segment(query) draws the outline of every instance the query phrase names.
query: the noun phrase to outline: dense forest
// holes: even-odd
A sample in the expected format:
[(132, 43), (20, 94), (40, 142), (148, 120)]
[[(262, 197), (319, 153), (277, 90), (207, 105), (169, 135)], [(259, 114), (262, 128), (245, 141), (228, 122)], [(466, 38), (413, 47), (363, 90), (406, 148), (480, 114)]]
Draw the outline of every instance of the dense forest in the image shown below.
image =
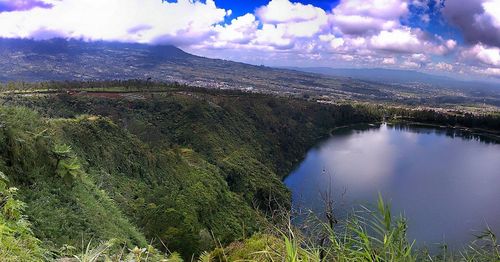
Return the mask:
[[(422, 110), (369, 104), (323, 104), (304, 98), (282, 97), (236, 91), (202, 89), (173, 84), (152, 83), (147, 81), (77, 82), (24, 84), (20, 83), (4, 85), (0, 113), (0, 256), (8, 261), (31, 261), (50, 260), (62, 257), (82, 256), (91, 246), (120, 253), (120, 249), (130, 250), (132, 258), (148, 253), (149, 260), (159, 258), (161, 253), (188, 260), (200, 256), (222, 260), (253, 259), (247, 255), (274, 245), (276, 249), (293, 247), (300, 256), (308, 257), (317, 255), (326, 258), (331, 255), (309, 250), (295, 238), (283, 242), (265, 230), (280, 223), (276, 212), (290, 209), (290, 193), (281, 181), (303, 157), (309, 148), (329, 135), (333, 128), (352, 124), (377, 122), (389, 119), (412, 121), (438, 125), (466, 127), (495, 133), (500, 130), (500, 117), (496, 115), (482, 115), (460, 112), (440, 112), (429, 109)], [(406, 253), (410, 245), (404, 242), (404, 232), (393, 233)], [(386, 224), (387, 233), (405, 226), (402, 221)], [(386, 216), (387, 211), (382, 203), (381, 213)]]

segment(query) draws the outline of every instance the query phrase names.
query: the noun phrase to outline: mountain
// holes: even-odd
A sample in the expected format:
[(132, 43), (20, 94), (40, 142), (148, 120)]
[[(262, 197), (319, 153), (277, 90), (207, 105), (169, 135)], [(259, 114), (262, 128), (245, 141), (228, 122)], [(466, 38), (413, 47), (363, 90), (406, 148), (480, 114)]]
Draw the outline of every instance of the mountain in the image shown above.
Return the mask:
[(479, 89), (500, 90), (500, 84), (492, 82), (480, 81), (466, 81), (446, 76), (432, 74), (409, 70), (404, 70), (380, 68), (340, 68), (318, 67), (307, 67), (303, 68), (299, 67), (288, 67), (288, 69), (312, 73), (316, 73), (326, 75), (340, 77), (348, 77), (363, 80), (394, 84), (401, 84), (405, 85), (415, 83), (419, 83), (442, 87), (447, 87), (452, 86), (469, 89), (474, 88)]
[[(209, 88), (250, 90), (256, 92), (309, 97), (313, 99), (332, 101), (347, 100), (427, 105), (436, 107), (448, 104), (481, 104), (500, 105), (500, 89), (480, 88), (474, 83), (465, 86), (443, 78), (435, 78), (415, 72), (389, 71), (378, 69), (355, 71), (351, 70), (309, 69), (282, 69), (258, 66), (218, 59), (211, 59), (193, 55), (173, 46), (155, 46), (151, 45), (107, 42), (89, 42), (59, 39), (40, 41), (13, 39), (0, 39), (0, 82), (17, 81), (37, 82), (42, 81), (86, 81), (128, 79), (138, 79), (162, 82), (177, 82), (183, 84)], [(419, 79), (428, 81), (423, 84), (413, 81)], [(446, 83), (440, 85), (434, 83)]]
[(439, 81), (452, 81), (455, 80), (449, 77), (433, 75), (415, 71), (391, 69), (377, 68), (363, 68), (359, 69), (341, 68), (317, 67), (297, 68), (295, 67), (290, 69), (308, 72), (335, 76), (350, 77), (358, 79), (362, 79), (381, 82), (404, 83), (416, 82), (435, 83)]
[(292, 87), (300, 88), (299, 78), (305, 82), (314, 80), (314, 76), (309, 73), (301, 73), (216, 59), (210, 59), (189, 54), (176, 47), (167, 45), (162, 46), (109, 42), (87, 42), (72, 40), (56, 39), (44, 41), (38, 41), (15, 39), (0, 39), (0, 78), (6, 81), (94, 80), (129, 79), (150, 79), (156, 81), (174, 81), (187, 84), (199, 85), (209, 87), (246, 88), (252, 87), (257, 88), (265, 86), (269, 89), (278, 89), (285, 84), (285, 79), (291, 83)]

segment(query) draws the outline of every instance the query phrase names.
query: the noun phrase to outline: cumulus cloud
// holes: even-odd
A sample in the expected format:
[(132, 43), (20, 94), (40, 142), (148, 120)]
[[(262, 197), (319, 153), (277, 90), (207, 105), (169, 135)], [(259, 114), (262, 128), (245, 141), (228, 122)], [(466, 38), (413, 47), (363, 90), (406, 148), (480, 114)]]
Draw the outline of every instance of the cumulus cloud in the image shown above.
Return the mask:
[(310, 21), (326, 15), (325, 11), (322, 9), (309, 4), (310, 5), (306, 5), (299, 3), (293, 3), (288, 0), (271, 0), (268, 4), (257, 9), (256, 14), (263, 23), (271, 23), (275, 24), (279, 23), (300, 22)]
[(425, 26), (418, 28), (407, 21), (414, 20), (427, 24), (436, 16), (436, 8), (430, 3), (438, 4), (444, 0), (341, 0), (337, 6), (330, 10), (325, 10), (310, 4), (299, 3), (294, 0), (273, 0), (251, 12), (237, 17), (231, 16), (232, 12), (216, 6), (217, 0), (178, 0), (174, 1), (140, 0), (0, 0), (0, 37), (44, 39), (59, 37), (92, 41), (97, 40), (179, 45), (198, 54), (242, 61), (249, 61), (269, 64), (279, 60), (319, 63), (326, 65), (370, 66), (379, 65), (412, 69), (429, 69), (443, 71), (457, 70), (456, 63), (432, 62), (436, 56), (447, 56), (446, 62), (452, 56), (465, 63), (471, 63), (480, 71), (494, 73), (500, 66), (500, 16), (499, 0), (446, 0), (446, 5), (441, 9), (445, 18), (461, 29), (470, 46), (466, 47), (456, 41), (426, 32)]
[(259, 24), (256, 18), (253, 14), (246, 14), (232, 20), (230, 24), (225, 26), (217, 25), (215, 30), (218, 32), (217, 39), (220, 41), (233, 43), (244, 44), (248, 43), (255, 38), (255, 33), (257, 30)]
[(290, 40), (293, 38), (299, 38), (312, 37), (322, 31), (328, 24), (328, 18), (326, 13), (323, 9), (310, 5), (306, 5), (299, 3), (293, 3), (288, 0), (271, 0), (268, 4), (257, 9), (256, 14), (263, 26), (261, 32), (257, 35), (262, 35), (269, 36), (269, 34), (276, 33)]
[(500, 77), (500, 68), (487, 68), (486, 70), (482, 71), (482, 73), (488, 75), (498, 77)]
[(376, 33), (382, 30), (389, 30), (398, 26), (400, 18), (408, 14), (408, 6), (407, 1), (403, 0), (342, 0), (338, 6), (334, 9), (330, 19), (335, 27), (344, 34), (355, 35), (361, 35), (373, 33)]
[(444, 17), (460, 29), (466, 41), (471, 44), (483, 43), (487, 45), (500, 47), (500, 1), (496, 0), (469, 0), (465, 1), (459, 0), (447, 0), (443, 9), (442, 10)]
[[(326, 12), (316, 7), (292, 2), (288, 0), (274, 0), (256, 10), (255, 14), (248, 14), (232, 20), (230, 24), (216, 26), (217, 34), (212, 36), (210, 41), (206, 41), (199, 48), (211, 48), (230, 47), (240, 50), (260, 50), (275, 55), (274, 50), (287, 55), (288, 59), (295, 57), (297, 61), (305, 59), (324, 62), (329, 60), (349, 62), (357, 65), (374, 63), (392, 66), (400, 66), (406, 68), (421, 68), (429, 64), (429, 55), (444, 55), (457, 47), (457, 41), (428, 34), (420, 29), (401, 24), (402, 18), (408, 16), (408, 1), (404, 0), (348, 0), (343, 0), (330, 12)], [(413, 0), (423, 5), (423, 0)]]
[[(443, 54), (449, 50), (445, 46), (430, 40), (428, 35), (425, 34), (422, 30), (406, 27), (396, 29), (381, 31), (379, 34), (375, 35), (370, 38), (370, 43), (373, 48), (392, 52), (407, 53), (422, 53)], [(452, 43), (450, 47), (454, 47)]]
[(402, 68), (409, 69), (417, 69), (421, 67), (421, 64), (408, 60), (405, 60), (401, 65)]
[(391, 58), (384, 58), (382, 62), (382, 64), (388, 65), (392, 65), (396, 64), (396, 59), (393, 57), (389, 57)]
[(230, 24), (226, 25), (216, 25), (217, 34), (211, 38), (211, 41), (205, 41), (204, 47), (210, 47), (231, 46), (246, 49), (273, 50), (290, 50), (299, 47), (308, 54), (303, 54), (315, 59), (319, 58), (318, 54), (311, 54), (316, 48), (315, 41), (322, 32), (328, 31), (328, 18), (327, 14), (323, 9), (309, 5), (291, 2), (288, 0), (272, 0), (268, 4), (257, 9), (255, 14), (247, 14), (232, 20)]
[(259, 45), (266, 45), (274, 47), (280, 49), (288, 49), (293, 47), (294, 41), (290, 38), (286, 36), (285, 28), (282, 26), (270, 24), (264, 24), (261, 30), (256, 31), (256, 39), (252, 42)]
[(336, 35), (331, 34), (327, 34), (325, 35), (320, 35), (319, 37), (320, 41), (327, 43), (327, 46), (334, 50), (339, 48), (343, 46), (345, 42), (343, 38), (339, 37), (334, 36)]
[(40, 39), (58, 37), (91, 40), (123, 41), (145, 43), (159, 43), (163, 42), (176, 43), (189, 43), (205, 38), (214, 32), (214, 25), (223, 21), (227, 14), (226, 10), (217, 8), (213, 0), (208, 0), (204, 3), (198, 1), (182, 0), (173, 3), (157, 1), (131, 0), (124, 1), (116, 0), (44, 0), (42, 3), (53, 6), (49, 8), (35, 8), (20, 12), (6, 12), (0, 13), (0, 37), (36, 38)]
[(427, 56), (426, 55), (421, 53), (416, 53), (418, 54), (412, 54), (410, 58), (414, 61), (416, 61), (422, 63), (427, 62), (429, 60)]
[(422, 44), (417, 34), (419, 30), (413, 31), (409, 28), (402, 29), (397, 29), (389, 31), (382, 31), (377, 35), (373, 36), (370, 40), (371, 44), (374, 48), (391, 51), (402, 52), (406, 52), (411, 53), (416, 51), (418, 52), (422, 48)]
[(440, 63), (437, 63), (434, 67), (439, 70), (444, 71), (452, 71), (454, 67), (451, 64), (443, 62), (438, 62)]
[(342, 55), (341, 58), (342, 60), (347, 61), (352, 61), (354, 60), (354, 56), (350, 55)]
[(500, 48), (494, 47), (488, 47), (482, 44), (477, 44), (472, 47), (463, 51), (462, 56), (469, 59), (473, 59), (490, 66), (499, 66), (500, 68)]
[(451, 50), (455, 49), (456, 45), (457, 47), (457, 42), (455, 40), (451, 39), (450, 39), (448, 40), (447, 40), (445, 44), (448, 49)]

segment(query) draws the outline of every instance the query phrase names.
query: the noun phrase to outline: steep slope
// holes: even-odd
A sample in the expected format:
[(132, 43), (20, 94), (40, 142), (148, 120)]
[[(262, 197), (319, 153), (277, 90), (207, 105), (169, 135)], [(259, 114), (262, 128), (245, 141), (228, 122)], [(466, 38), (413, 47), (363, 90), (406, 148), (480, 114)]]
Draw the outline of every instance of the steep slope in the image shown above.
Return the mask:
[[(33, 231), (47, 249), (56, 250), (66, 244), (78, 247), (83, 238), (99, 240), (118, 238), (130, 245), (144, 246), (151, 241), (158, 248), (180, 251), (186, 257), (214, 247), (212, 236), (223, 243), (247, 237), (266, 223), (265, 214), (278, 206), (287, 207), (290, 201), (288, 191), (280, 180), (313, 144), (327, 134), (332, 127), (353, 122), (371, 121), (379, 117), (360, 108), (316, 104), (304, 101), (237, 93), (199, 92), (176, 90), (170, 93), (154, 94), (146, 100), (109, 98), (92, 95), (70, 95), (32, 96), (15, 99), (15, 103), (28, 106), (40, 112), (44, 117), (23, 108), (5, 108), (2, 118), (8, 134), (2, 141), (3, 163), (0, 168), (20, 190), (20, 197), (27, 205), (26, 214), (33, 225)], [(83, 114), (101, 115), (105, 117), (92, 116)], [(71, 153), (64, 153), (68, 147)]]
[[(68, 89), (39, 94), (35, 93), (10, 94), (4, 95), (0, 112), (0, 170), (7, 179), (0, 178), (1, 183), (8, 180), (8, 187), (19, 187), (16, 198), (26, 203), (24, 210), (16, 208), (17, 216), (6, 215), (4, 207), (0, 212), (0, 229), (9, 228), (0, 240), (0, 250), (13, 250), (17, 257), (25, 254), (36, 260), (74, 254), (82, 249), (82, 242), (116, 239), (127, 247), (152, 245), (159, 249), (181, 252), (185, 258), (215, 247), (214, 239), (224, 245), (233, 241), (247, 238), (271, 221), (269, 217), (276, 208), (289, 206), (290, 194), (280, 180), (289, 173), (310, 147), (329, 134), (332, 128), (355, 123), (378, 121), (384, 117), (396, 116), (414, 121), (492, 129), (498, 130), (500, 121), (497, 115), (480, 116), (471, 114), (448, 113), (364, 105), (328, 104), (266, 95), (227, 91), (207, 90), (165, 85), (161, 91), (133, 92), (122, 87), (106, 86), (106, 83), (95, 83), (104, 91)], [(0, 207), (4, 201), (6, 192), (0, 182)]]
[(88, 241), (92, 238), (104, 240), (118, 237), (121, 241), (131, 244), (145, 245), (146, 241), (144, 237), (128, 220), (109, 197), (107, 193), (99, 189), (93, 181), (80, 166), (78, 156), (73, 154), (69, 148), (62, 157), (57, 149), (62, 140), (53, 135), (52, 124), (32, 111), (22, 108), (0, 108), (1, 123), (0, 138), (0, 169), (9, 180), (10, 185), (19, 188), (18, 197), (26, 203), (25, 213), (29, 218), (34, 234), (44, 242), (44, 247), (56, 250), (63, 245), (80, 246), (82, 241)]

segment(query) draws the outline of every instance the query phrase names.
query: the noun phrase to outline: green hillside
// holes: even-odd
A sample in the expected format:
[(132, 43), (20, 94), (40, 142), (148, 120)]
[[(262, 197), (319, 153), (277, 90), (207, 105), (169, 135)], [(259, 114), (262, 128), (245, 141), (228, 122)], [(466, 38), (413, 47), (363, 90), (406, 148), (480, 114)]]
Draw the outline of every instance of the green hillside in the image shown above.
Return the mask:
[[(275, 210), (288, 210), (290, 206), (290, 193), (281, 181), (303, 157), (307, 150), (329, 134), (333, 128), (353, 124), (379, 121), (385, 116), (435, 123), (470, 125), (486, 128), (498, 125), (498, 116), (451, 115), (428, 111), (413, 111), (401, 108), (387, 108), (373, 105), (325, 104), (299, 99), (226, 91), (214, 91), (175, 86), (163, 86), (160, 91), (127, 92), (122, 88), (110, 88), (105, 92), (96, 90), (64, 91), (43, 93), (5, 94), (0, 109), (0, 208), (0, 258), (9, 261), (35, 261), (74, 256), (86, 252), (88, 243), (93, 247), (110, 240), (115, 244), (104, 247), (118, 254), (124, 250), (132, 256), (136, 254), (165, 252), (170, 255), (177, 251), (188, 260), (206, 250), (216, 250), (204, 256), (221, 257), (217, 252), (226, 252), (228, 256), (244, 260), (246, 251), (270, 246), (262, 240), (271, 238), (277, 249), (284, 248), (277, 235), (261, 234), (277, 224)], [(149, 247), (145, 252), (137, 247)]]
[(373, 116), (351, 106), (327, 106), (295, 100), (249, 95), (173, 92), (154, 96), (146, 100), (112, 99), (102, 97), (61, 95), (18, 98), (15, 103), (26, 107), (7, 106), (1, 107), (1, 120), (2, 132), (0, 136), (2, 157), (0, 169), (10, 181), (10, 185), (19, 188), (18, 198), (25, 203), (24, 218), (31, 223), (32, 235), (40, 240), (39, 246), (48, 252), (49, 256), (65, 255), (60, 247), (69, 246), (81, 249), (82, 242), (118, 239), (130, 247), (151, 244), (157, 248), (178, 251), (187, 257), (215, 247), (214, 239), (224, 244), (247, 237), (267, 223), (266, 214), (278, 207), (289, 207), (290, 195), (281, 180), (300, 159), (307, 149), (337, 125), (376, 120)]

